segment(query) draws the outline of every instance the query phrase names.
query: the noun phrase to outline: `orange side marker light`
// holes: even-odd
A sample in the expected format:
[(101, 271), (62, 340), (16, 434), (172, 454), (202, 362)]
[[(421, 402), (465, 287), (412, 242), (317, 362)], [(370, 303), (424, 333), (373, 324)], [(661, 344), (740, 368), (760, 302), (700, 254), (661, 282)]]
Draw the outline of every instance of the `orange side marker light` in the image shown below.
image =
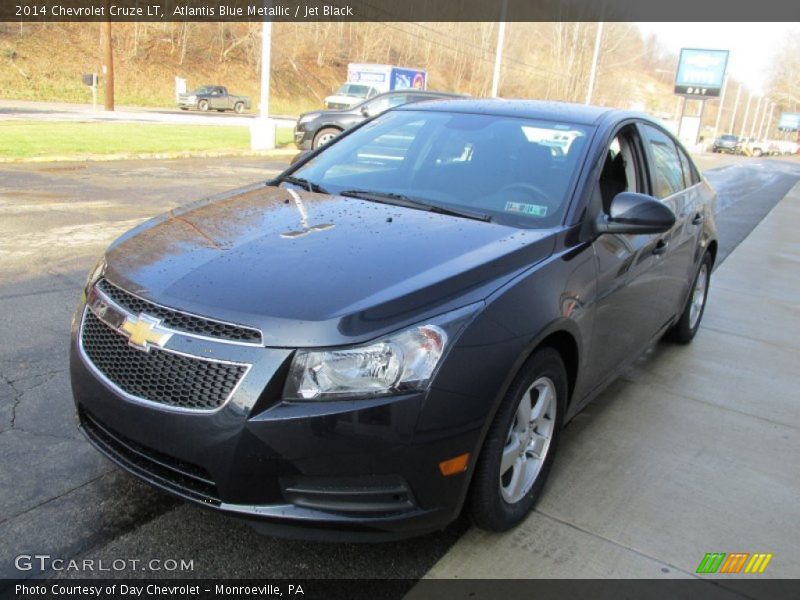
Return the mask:
[(439, 466), (442, 476), (451, 476), (466, 471), (470, 456), (470, 453), (465, 453), (456, 457), (440, 462)]

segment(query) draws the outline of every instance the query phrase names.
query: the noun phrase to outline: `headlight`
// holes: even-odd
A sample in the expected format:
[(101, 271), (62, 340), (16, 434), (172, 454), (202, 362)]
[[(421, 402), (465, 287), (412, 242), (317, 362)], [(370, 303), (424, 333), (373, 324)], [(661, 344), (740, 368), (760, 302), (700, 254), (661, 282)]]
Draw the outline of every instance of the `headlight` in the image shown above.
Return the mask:
[(417, 390), (426, 388), (444, 352), (448, 339), (447, 333), (437, 325), (427, 324), (412, 328), (365, 346), (324, 351), (298, 351), (293, 361), (284, 394), (286, 399), (321, 400), (385, 395)]
[(311, 121), (315, 119), (319, 116), (319, 114), (313, 113), (305, 115), (304, 115), (300, 117), (298, 121), (298, 125), (304, 124)]
[(105, 257), (102, 257), (92, 269), (89, 273), (85, 286), (85, 291), (89, 291), (94, 284), (104, 275), (106, 268), (106, 262)]

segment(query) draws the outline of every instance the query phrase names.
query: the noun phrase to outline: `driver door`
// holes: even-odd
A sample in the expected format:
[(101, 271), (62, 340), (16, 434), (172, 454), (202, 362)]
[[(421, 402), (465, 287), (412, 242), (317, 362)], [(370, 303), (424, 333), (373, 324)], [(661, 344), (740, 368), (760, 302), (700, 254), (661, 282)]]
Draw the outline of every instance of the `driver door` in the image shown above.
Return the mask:
[[(597, 283), (594, 312), (594, 327), (589, 350), (588, 379), (601, 385), (617, 372), (619, 367), (642, 351), (660, 329), (664, 320), (659, 299), (661, 284), (658, 267), (661, 258), (657, 248), (659, 234), (601, 234), (593, 241), (597, 270)], [(634, 124), (620, 128), (607, 150), (604, 165), (593, 196), (594, 209), (589, 215), (608, 214), (613, 196), (624, 191), (650, 194), (651, 188), (643, 143)]]

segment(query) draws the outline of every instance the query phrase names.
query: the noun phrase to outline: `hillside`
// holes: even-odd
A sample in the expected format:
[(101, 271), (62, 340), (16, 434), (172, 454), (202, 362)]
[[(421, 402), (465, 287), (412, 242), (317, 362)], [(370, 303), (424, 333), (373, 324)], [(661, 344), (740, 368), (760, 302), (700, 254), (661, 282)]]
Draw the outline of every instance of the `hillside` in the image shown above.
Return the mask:
[[(489, 92), (496, 31), (495, 23), (314, 23), (300, 24), (282, 23), (273, 25), (272, 113), (293, 114), (316, 107), (345, 79), (347, 62), (381, 62), (428, 68), (430, 88), (482, 96)], [(259, 96), (260, 25), (247, 23), (113, 24), (115, 54), (116, 100), (119, 105), (168, 106), (174, 102), (174, 77), (187, 78), (190, 87), (206, 83), (226, 84), (233, 92)], [(101, 45), (99, 24), (0, 24), (0, 97), (21, 99), (89, 102), (91, 93), (81, 82), (81, 74), (101, 70)], [(595, 29), (592, 23), (512, 23), (508, 25), (501, 90), (503, 96), (583, 101), (585, 93)], [(664, 54), (653, 40), (644, 40), (631, 24), (607, 23), (594, 103), (641, 108), (658, 113), (672, 113), (676, 107), (668, 75), (657, 75), (674, 67), (674, 57)]]

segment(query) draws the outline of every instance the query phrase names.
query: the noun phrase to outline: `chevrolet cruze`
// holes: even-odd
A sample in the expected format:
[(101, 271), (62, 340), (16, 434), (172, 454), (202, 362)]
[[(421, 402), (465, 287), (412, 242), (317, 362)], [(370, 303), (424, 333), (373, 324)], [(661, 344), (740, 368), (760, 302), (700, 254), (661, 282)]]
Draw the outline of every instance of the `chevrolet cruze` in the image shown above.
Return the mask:
[(664, 335), (687, 344), (699, 328), (717, 248), (713, 217), (715, 195), (683, 147), (657, 122), (644, 115), (594, 107), (529, 101), (445, 100), (393, 109), (355, 128), (299, 160), (277, 178), (177, 209), (144, 223), (113, 242), (90, 275), (72, 327), (71, 377), (81, 428), (95, 447), (124, 469), (155, 486), (201, 505), (246, 518), (262, 530), (284, 534), (387, 539), (442, 529), (465, 509), (478, 526), (499, 532), (524, 519), (543, 489), (564, 425), (653, 342)]

